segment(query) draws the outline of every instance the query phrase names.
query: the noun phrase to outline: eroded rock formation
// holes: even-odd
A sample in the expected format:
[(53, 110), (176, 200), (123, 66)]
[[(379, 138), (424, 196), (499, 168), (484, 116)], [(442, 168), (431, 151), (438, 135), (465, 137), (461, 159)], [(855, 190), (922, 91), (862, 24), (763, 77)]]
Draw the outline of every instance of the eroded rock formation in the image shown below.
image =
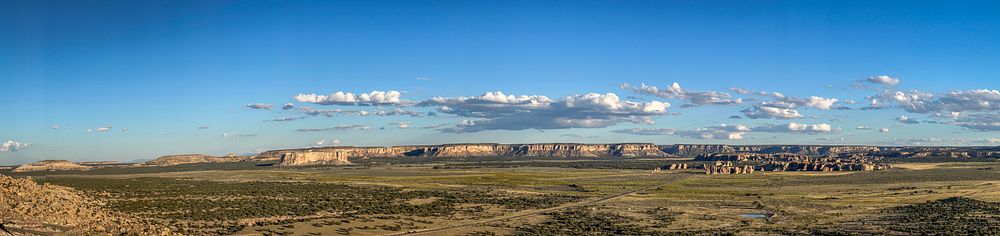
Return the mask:
[(200, 154), (183, 154), (181, 155), (173, 155), (163, 156), (151, 161), (145, 163), (146, 165), (159, 166), (167, 166), (184, 164), (203, 163), (212, 163), (235, 162), (246, 161), (254, 157), (230, 155), (225, 157), (217, 157)]
[(672, 155), (662, 152), (657, 145), (636, 143), (630, 144), (584, 144), (557, 143), (553, 144), (454, 144), (419, 146), (369, 147), (332, 147), (280, 150), (269, 151), (260, 154), (257, 158), (280, 158), (279, 164), (284, 166), (301, 165), (336, 164), (348, 164), (347, 158), (352, 157), (372, 158), (399, 157), (426, 157), (441, 158), (464, 157), (496, 157), (500, 156), (515, 157), (554, 157), (558, 158), (581, 157), (597, 158), (602, 157), (667, 157)]
[(80, 165), (69, 161), (63, 160), (44, 160), (28, 164), (25, 164), (13, 169), (13, 172), (20, 172), (43, 171), (70, 170), (88, 170), (92, 169), (92, 167)]

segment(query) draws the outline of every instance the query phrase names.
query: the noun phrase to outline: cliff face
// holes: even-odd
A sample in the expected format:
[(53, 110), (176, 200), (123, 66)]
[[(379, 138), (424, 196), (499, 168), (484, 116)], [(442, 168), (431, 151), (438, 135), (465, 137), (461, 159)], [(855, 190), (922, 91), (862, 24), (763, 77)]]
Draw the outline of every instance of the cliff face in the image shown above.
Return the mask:
[(435, 157), (439, 158), (460, 157), (484, 157), (503, 156), (526, 157), (591, 157), (595, 158), (604, 157), (665, 157), (670, 155), (661, 151), (655, 144), (585, 144), (554, 143), (550, 144), (456, 144), (417, 146), (374, 147), (331, 147), (269, 151), (260, 154), (257, 158), (280, 158), (279, 165), (285, 166), (296, 165), (327, 164), (348, 164), (347, 158), (352, 157), (376, 158), (411, 157)]
[(815, 156), (834, 155), (848, 153), (892, 152), (901, 150), (901, 147), (856, 146), (833, 146), (811, 145), (713, 145), (691, 144), (678, 144), (674, 145), (663, 145), (659, 147), (665, 152), (679, 156), (693, 156), (709, 154), (720, 154), (751, 153), (766, 154), (781, 153), (800, 154), (810, 156)]
[(334, 150), (332, 151), (312, 151), (292, 152), (288, 152), (280, 154), (280, 162), (276, 165), (283, 166), (315, 165), (338, 165), (351, 164), (347, 158), (351, 155), (351, 151), (347, 150)]
[(14, 172), (46, 171), (63, 170), (88, 170), (92, 169), (92, 167), (80, 165), (69, 161), (63, 160), (45, 160), (33, 163), (27, 164), (22, 165), (12, 170)]
[[(883, 156), (915, 148), (898, 147), (801, 145), (715, 145), (693, 144), (659, 145), (644, 143), (597, 144), (555, 143), (525, 144), (505, 144), (475, 143), (473, 144), (455, 144), (412, 146), (374, 147), (326, 147), (267, 151), (254, 158), (258, 160), (270, 159), (275, 160), (281, 159), (278, 165), (306, 165), (310, 163), (320, 164), (329, 163), (334, 164), (349, 163), (346, 158), (356, 157), (370, 158), (423, 157), (431, 158), (486, 157), (502, 156), (507, 157), (601, 158), (608, 157), (690, 157), (709, 154), (781, 154), (811, 156), (833, 156), (847, 154), (871, 154)], [(312, 153), (305, 156), (291, 153)], [(334, 153), (328, 155), (319, 153)]]

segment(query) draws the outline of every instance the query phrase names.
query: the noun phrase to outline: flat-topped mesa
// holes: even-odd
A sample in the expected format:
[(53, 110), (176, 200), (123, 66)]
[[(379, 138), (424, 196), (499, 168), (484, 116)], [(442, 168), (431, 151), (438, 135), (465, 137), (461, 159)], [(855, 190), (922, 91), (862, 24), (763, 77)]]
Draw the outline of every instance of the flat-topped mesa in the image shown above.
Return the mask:
[(278, 162), (277, 165), (282, 166), (314, 165), (340, 165), (351, 164), (347, 159), (351, 154), (350, 150), (315, 151), (314, 151), (308, 150), (304, 151), (282, 153)]
[(700, 144), (676, 144), (674, 145), (663, 145), (659, 146), (664, 152), (679, 156), (686, 156), (691, 157), (700, 155), (715, 154), (757, 153), (762, 154), (770, 154), (781, 153), (798, 154), (810, 156), (819, 156), (836, 155), (852, 153), (864, 153), (893, 152), (900, 151), (902, 147), (855, 146), (839, 146), (817, 145), (722, 145)]
[(476, 144), (454, 144), (415, 146), (374, 147), (327, 147), (268, 151), (260, 154), (257, 158), (276, 158), (280, 159), (278, 166), (305, 165), (348, 164), (347, 158), (355, 157), (366, 158), (421, 157), (434, 158), (483, 157), (554, 157), (561, 158), (584, 157), (589, 158), (612, 157), (666, 157), (672, 155), (662, 152), (657, 145), (643, 143), (605, 144), (546, 143), (542, 144), (500, 144), (478, 143)]
[(145, 164), (156, 166), (167, 166), (184, 164), (205, 163), (240, 162), (252, 157), (230, 155), (225, 157), (217, 157), (200, 154), (184, 154), (180, 155), (172, 155), (162, 156), (154, 160), (146, 162)]
[(12, 170), (14, 172), (46, 171), (69, 170), (88, 170), (92, 169), (92, 167), (81, 165), (65, 160), (44, 160), (36, 162), (22, 165)]

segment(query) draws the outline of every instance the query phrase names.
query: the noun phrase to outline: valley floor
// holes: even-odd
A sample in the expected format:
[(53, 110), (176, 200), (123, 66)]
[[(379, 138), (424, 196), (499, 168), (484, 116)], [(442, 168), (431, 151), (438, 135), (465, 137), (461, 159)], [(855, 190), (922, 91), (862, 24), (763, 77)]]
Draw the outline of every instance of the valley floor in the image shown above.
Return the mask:
[(752, 174), (710, 176), (699, 170), (675, 170), (653, 173), (647, 169), (585, 167), (563, 168), (554, 163), (503, 167), (465, 163), (454, 166), (439, 163), (396, 165), (282, 168), (242, 163), (199, 164), (166, 168), (106, 168), (83, 172), (53, 172), (34, 174), (35, 181), (71, 187), (107, 201), (111, 210), (150, 219), (182, 234), (292, 235), (471, 235), (608, 234), (617, 235), (696, 234), (917, 234), (931, 232), (945, 232), (961, 234), (997, 234), (1000, 217), (1000, 162), (895, 163), (893, 169), (873, 172), (756, 172)]

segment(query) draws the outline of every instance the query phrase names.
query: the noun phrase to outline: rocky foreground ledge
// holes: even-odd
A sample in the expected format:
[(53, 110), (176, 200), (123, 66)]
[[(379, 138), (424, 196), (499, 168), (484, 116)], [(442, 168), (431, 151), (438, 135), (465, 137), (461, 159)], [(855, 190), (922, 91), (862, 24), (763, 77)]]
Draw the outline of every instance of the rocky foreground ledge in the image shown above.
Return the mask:
[(28, 178), (18, 179), (0, 175), (0, 235), (105, 235), (126, 234), (149, 235), (172, 235), (168, 229), (154, 226), (148, 222), (142, 221), (128, 215), (110, 212), (104, 208), (105, 203), (88, 197), (81, 192), (67, 187), (45, 184), (38, 184)]

